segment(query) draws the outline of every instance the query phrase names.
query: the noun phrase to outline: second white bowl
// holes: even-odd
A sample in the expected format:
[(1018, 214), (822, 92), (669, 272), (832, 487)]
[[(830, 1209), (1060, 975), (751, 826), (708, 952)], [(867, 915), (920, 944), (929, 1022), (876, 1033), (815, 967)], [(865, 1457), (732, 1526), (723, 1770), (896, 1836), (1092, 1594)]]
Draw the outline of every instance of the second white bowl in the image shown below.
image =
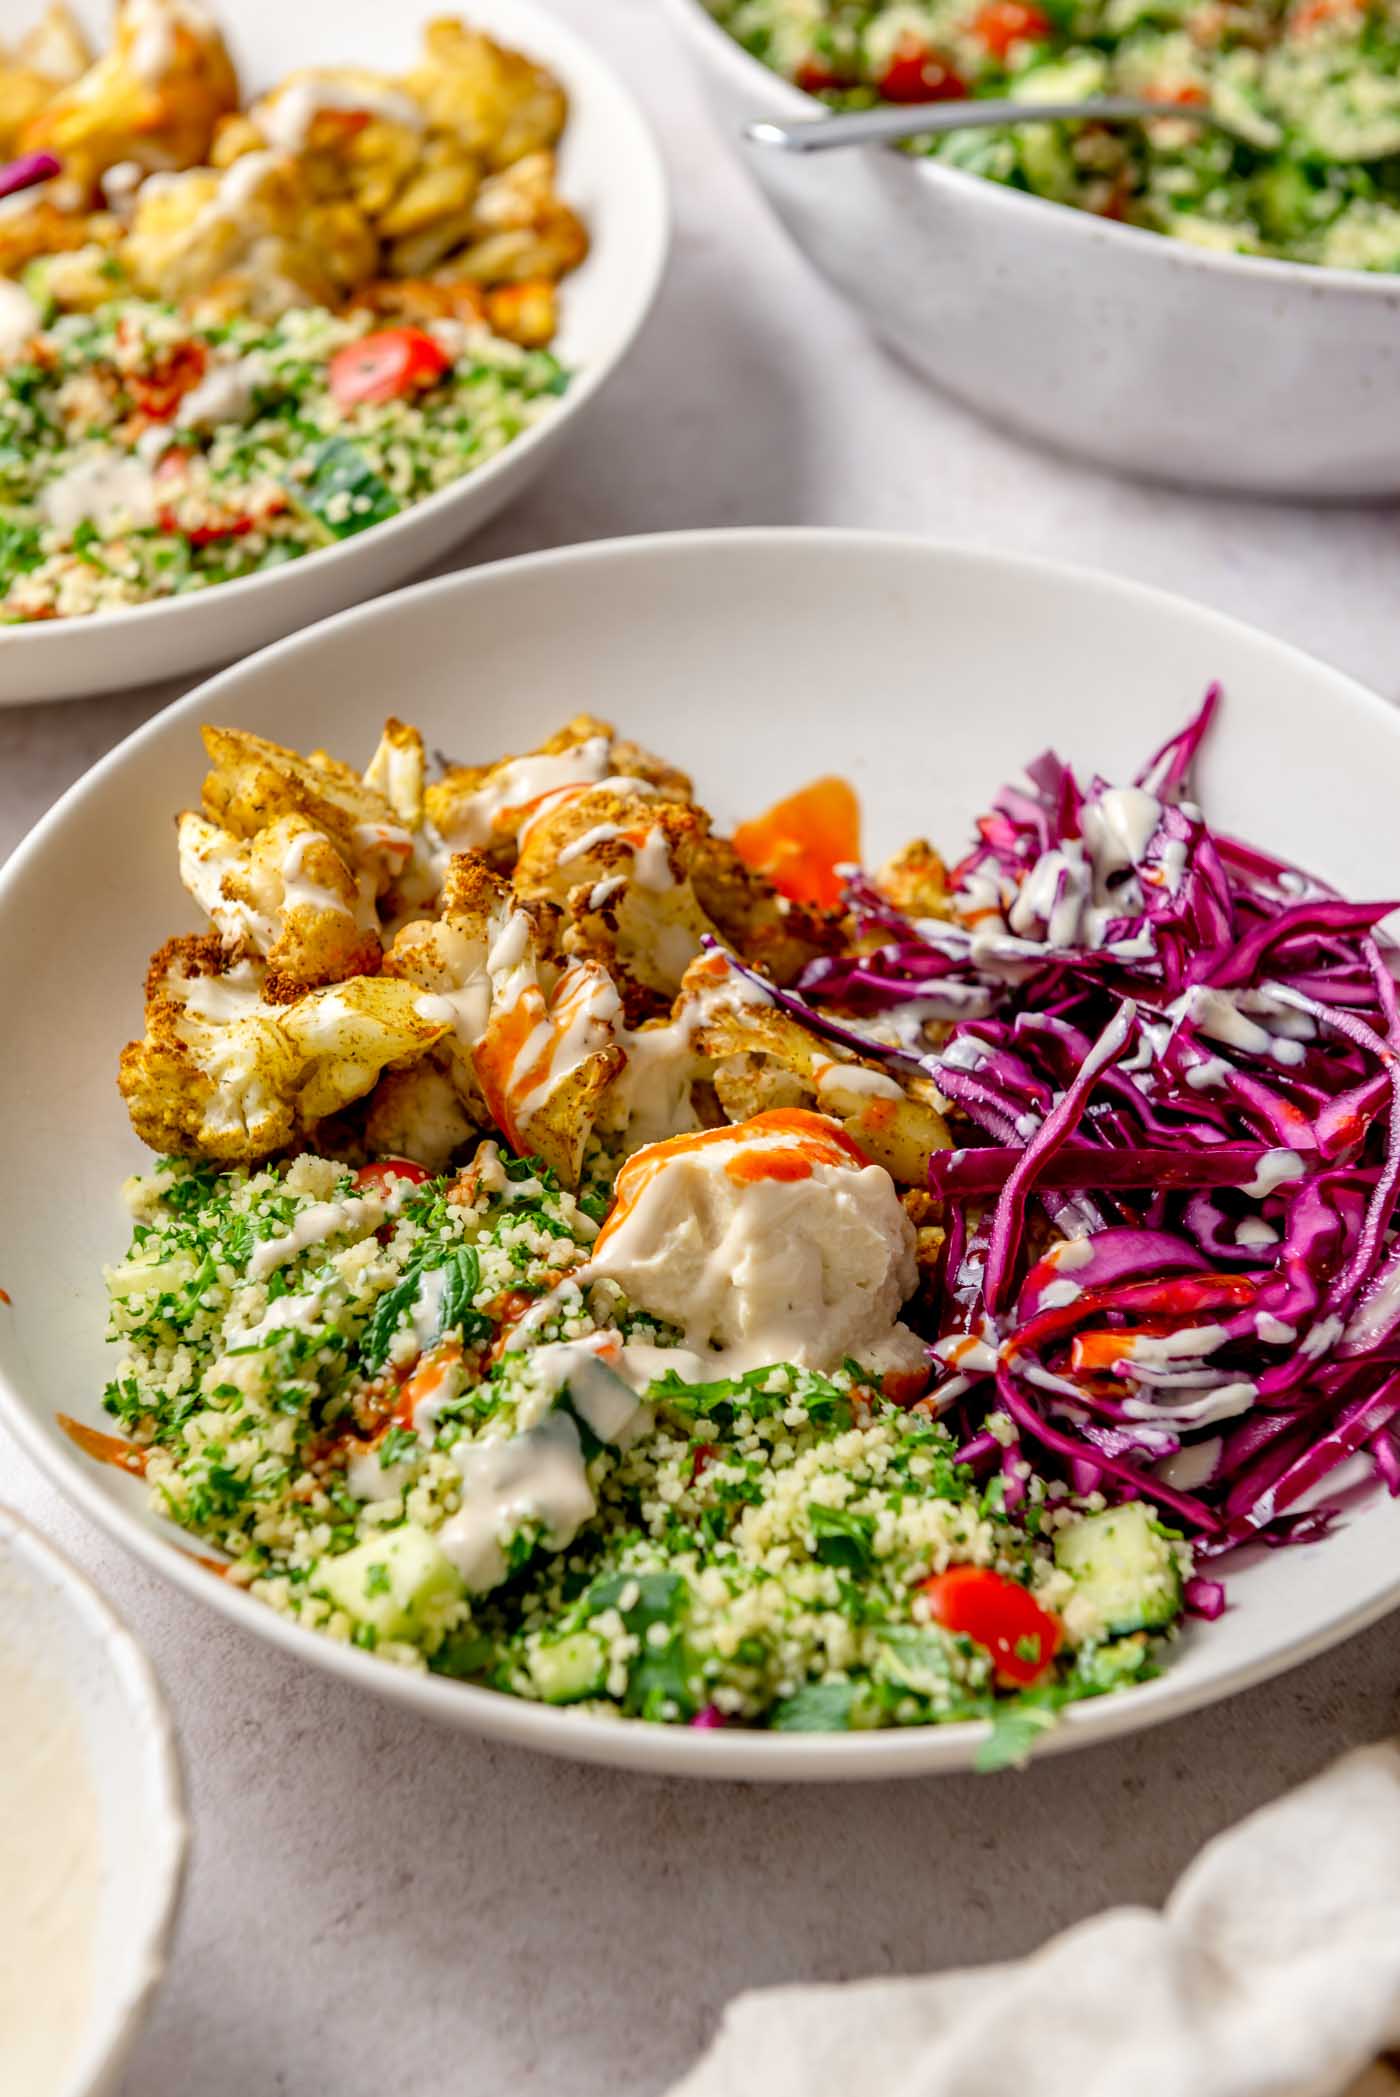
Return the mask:
[[(589, 258), (561, 287), (562, 328), (555, 349), (574, 375), (567, 393), (550, 413), (484, 466), (375, 528), (280, 568), (154, 604), (76, 619), (0, 628), (0, 705), (63, 699), (180, 674), (240, 656), (295, 629), (396, 585), (480, 527), (537, 477), (620, 364), (650, 309), (664, 270), (670, 232), (665, 173), (645, 119), (627, 91), (582, 38), (534, 0), (461, 0), (460, 11), (471, 23), (549, 65), (568, 89), (571, 113), (560, 151), (560, 188), (589, 226)], [(431, 6), (350, 10), (335, 0), (217, 0), (246, 98), (300, 67), (351, 63), (400, 71), (414, 61)], [(108, 35), (106, 0), (81, 0), (77, 10), (96, 42)]]
[(807, 157), (741, 143), (745, 120), (815, 115), (821, 104), (759, 63), (714, 22), (702, 0), (665, 0), (672, 20), (700, 70), (721, 127), (797, 243), (888, 343), (927, 377), (1001, 424), (1109, 467), (1185, 484), (1312, 499), (1375, 498), (1400, 492), (1400, 278), (1212, 253), (878, 146)]

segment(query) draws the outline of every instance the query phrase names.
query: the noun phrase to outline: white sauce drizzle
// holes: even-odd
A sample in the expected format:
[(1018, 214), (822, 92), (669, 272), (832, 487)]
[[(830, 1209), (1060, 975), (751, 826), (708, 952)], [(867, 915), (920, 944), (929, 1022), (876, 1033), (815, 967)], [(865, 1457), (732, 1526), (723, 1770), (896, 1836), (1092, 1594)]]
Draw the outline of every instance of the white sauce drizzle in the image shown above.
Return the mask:
[(469, 1592), (482, 1593), (500, 1584), (507, 1572), (503, 1541), (529, 1521), (540, 1524), (547, 1549), (563, 1550), (595, 1511), (596, 1503), (588, 1481), (577, 1426), (567, 1413), (556, 1411), (521, 1435), (486, 1442), (457, 1444), (451, 1453), (463, 1477), (461, 1506), (436, 1534), (439, 1545), (459, 1571)]

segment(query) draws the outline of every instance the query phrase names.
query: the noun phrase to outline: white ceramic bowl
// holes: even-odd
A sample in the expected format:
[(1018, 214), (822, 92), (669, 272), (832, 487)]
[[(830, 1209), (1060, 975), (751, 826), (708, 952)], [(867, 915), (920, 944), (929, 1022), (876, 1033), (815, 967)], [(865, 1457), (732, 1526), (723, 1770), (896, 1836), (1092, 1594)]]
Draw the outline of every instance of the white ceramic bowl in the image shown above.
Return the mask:
[(1387, 496), (1400, 491), (1400, 278), (1211, 253), (882, 147), (803, 157), (742, 144), (743, 120), (813, 115), (822, 105), (757, 61), (713, 21), (702, 0), (665, 0), (671, 18), (696, 62), (725, 136), (744, 159), (793, 238), (885, 340), (928, 377), (1001, 424), (1110, 467), (1186, 484), (1316, 499)]
[[(572, 108), (560, 155), (560, 188), (586, 221), (593, 244), (585, 264), (562, 286), (562, 325), (555, 349), (576, 374), (567, 392), (542, 420), (486, 465), (387, 522), (287, 566), (183, 597), (89, 618), (0, 628), (0, 704), (25, 704), (111, 690), (235, 659), (292, 630), (395, 586), (483, 525), (536, 478), (588, 410), (629, 349), (650, 309), (664, 270), (670, 235), (665, 174), (647, 123), (629, 93), (584, 40), (535, 0), (460, 0), (460, 5), (346, 8), (339, 0), (215, 0), (247, 97), (307, 64), (351, 62), (402, 70), (417, 55), (422, 26), (434, 13), (455, 12), (549, 65), (566, 85)], [(76, 9), (97, 43), (109, 35), (107, 0), (82, 0)]]
[[(143, 1653), (90, 1583), (18, 1516), (0, 1507), (0, 1684), (10, 1684), (6, 1722), (41, 1721), (56, 1789), (30, 1788), (22, 1801), (0, 1801), (0, 1815), (18, 1809), (32, 1816), (25, 1840), (83, 1888), (91, 1876), (91, 1898), (79, 1901), (66, 1936), (65, 1960), (76, 1973), (77, 2026), (69, 2032), (31, 2033), (46, 2061), (43, 2084), (13, 2085), (12, 2097), (97, 2097), (115, 2084), (162, 1972), (181, 1890), (186, 1840), (181, 1777), (170, 1723), (155, 1677)], [(26, 1913), (26, 1887), (0, 1885), (0, 1906)], [(45, 2017), (46, 1992), (36, 1984), (29, 1999), (35, 2022)], [(0, 2033), (0, 2071), (6, 2056), (6, 2035)], [(24, 1951), (20, 1949), (18, 1979), (25, 1982)], [(10, 1778), (19, 1744), (11, 1743)]]
[[(136, 733), (64, 797), (0, 875), (0, 981), (13, 987), (0, 1132), (12, 1233), (0, 1274), (14, 1307), (0, 1313), (0, 1405), (30, 1452), (79, 1504), (203, 1604), (219, 1607), (276, 1643), (390, 1698), (470, 1728), (588, 1760), (720, 1777), (859, 1777), (967, 1766), (981, 1737), (975, 1725), (836, 1737), (667, 1729), (558, 1711), (397, 1669), (301, 1630), (199, 1568), (190, 1542), (151, 1518), (137, 1482), (81, 1458), (54, 1423), (58, 1409), (99, 1424), (99, 1392), (110, 1373), (99, 1265), (125, 1248), (119, 1181), (147, 1157), (130, 1133), (113, 1081), (119, 1046), (141, 1028), (141, 983), (148, 952), (198, 917), (178, 883), (169, 813), (190, 802), (206, 767), (198, 726), (212, 718), (365, 762), (390, 705), (423, 726), (429, 744), (466, 759), (526, 748), (580, 708), (608, 717), (692, 771), (702, 799), (725, 825), (817, 773), (844, 772), (863, 798), (871, 857), (921, 833), (956, 845), (995, 787), (1053, 739), (1069, 759), (1127, 777), (1220, 677), (1229, 696), (1204, 762), (1203, 801), (1221, 827), (1294, 855), (1353, 894), (1395, 893), (1394, 812), (1400, 801), (1400, 715), (1341, 675), (1258, 633), (1179, 599), (1084, 571), (875, 535), (763, 530), (634, 539), (533, 556), (443, 579), (338, 618), (221, 675)], [(1263, 1678), (1356, 1630), (1400, 1601), (1400, 1502), (1372, 1498), (1322, 1546), (1269, 1553), (1231, 1578), (1232, 1608), (1218, 1624), (1191, 1627), (1160, 1681), (1071, 1711), (1052, 1748), (1130, 1731)]]

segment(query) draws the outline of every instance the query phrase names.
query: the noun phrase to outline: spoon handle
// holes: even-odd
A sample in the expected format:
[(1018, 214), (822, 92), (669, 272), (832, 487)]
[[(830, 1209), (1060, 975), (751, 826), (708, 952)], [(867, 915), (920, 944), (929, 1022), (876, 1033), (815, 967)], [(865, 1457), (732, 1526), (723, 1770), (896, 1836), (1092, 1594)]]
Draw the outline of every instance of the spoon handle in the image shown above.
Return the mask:
[(1163, 116), (1182, 117), (1222, 130), (1227, 129), (1208, 107), (1196, 104), (1176, 105), (1126, 95), (1065, 102), (1033, 102), (996, 99), (953, 100), (919, 105), (883, 106), (865, 110), (779, 122), (758, 119), (744, 126), (744, 136), (753, 143), (799, 153), (819, 152), (845, 146), (902, 141), (914, 137), (1011, 124), (1076, 120), (1121, 121)]

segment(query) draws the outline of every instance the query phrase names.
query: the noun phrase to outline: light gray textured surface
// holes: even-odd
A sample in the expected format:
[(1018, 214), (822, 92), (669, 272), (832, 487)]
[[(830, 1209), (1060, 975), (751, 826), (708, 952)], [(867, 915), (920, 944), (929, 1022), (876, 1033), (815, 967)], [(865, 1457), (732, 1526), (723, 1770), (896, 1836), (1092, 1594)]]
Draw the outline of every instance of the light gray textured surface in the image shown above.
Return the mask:
[[(753, 1982), (904, 1971), (1005, 1957), (1112, 1901), (1156, 1901), (1203, 1839), (1340, 1751), (1400, 1724), (1400, 1622), (1384, 1625), (1284, 1681), (1161, 1731), (996, 1780), (945, 1779), (873, 1789), (714, 1789), (579, 1770), (438, 1731), (298, 1667), (180, 1600), (69, 1511), (1, 1434), (0, 1496), (30, 1515), (94, 1575), (153, 1653), (179, 1720), (195, 1815), (194, 1863), (174, 1967), (120, 2097), (384, 2097), (496, 2097), (638, 2097), (661, 2089), (702, 2044), (727, 1996)], [(701, 525), (807, 522), (894, 528), (1075, 558), (1185, 591), (1291, 638), (1396, 697), (1400, 687), (1393, 607), (1400, 524), (1394, 511), (1292, 510), (1128, 486), (1020, 447), (926, 393), (866, 338), (769, 225), (718, 148), (678, 56), (645, 0), (556, 0), (634, 82), (665, 131), (677, 194), (677, 247), (670, 281), (648, 338), (562, 468), (472, 548), (474, 559), (629, 531)], [(0, 714), (0, 853), (8, 850), (69, 781), (173, 691)], [(411, 719), (411, 690), (384, 696)]]

